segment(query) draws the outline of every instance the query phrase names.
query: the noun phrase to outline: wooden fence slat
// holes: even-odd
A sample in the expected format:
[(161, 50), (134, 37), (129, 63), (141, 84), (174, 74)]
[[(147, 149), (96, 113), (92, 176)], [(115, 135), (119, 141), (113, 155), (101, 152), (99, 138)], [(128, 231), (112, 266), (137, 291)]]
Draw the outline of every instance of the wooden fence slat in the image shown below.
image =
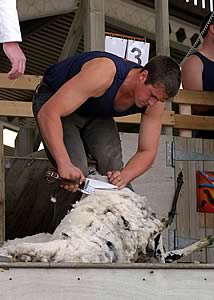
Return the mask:
[(33, 117), (32, 107), (32, 103), (30, 102), (12, 101), (1, 101), (0, 110), (0, 116), (8, 116), (27, 117)]
[[(214, 235), (214, 213), (206, 213), (205, 216), (205, 227), (206, 235)], [(203, 139), (203, 149), (204, 153), (213, 153), (214, 149), (214, 140)], [(207, 249), (207, 261), (208, 263), (212, 262), (213, 264), (214, 260), (214, 248), (213, 246)], [(204, 171), (210, 171), (214, 172), (214, 161), (204, 161)]]
[[(114, 118), (117, 123), (125, 123), (140, 124), (141, 116), (141, 114), (133, 114), (135, 115), (131, 115), (120, 117), (116, 117)], [(163, 125), (172, 126), (174, 125), (174, 112), (170, 111), (164, 111), (162, 115), (162, 123)]]
[(191, 115), (182, 115), (176, 114), (174, 115), (175, 119), (175, 123), (174, 127), (180, 129), (188, 129), (207, 130), (213, 130), (214, 128), (214, 117), (201, 116)]
[(9, 80), (7, 74), (0, 73), (0, 88), (11, 89), (15, 89), (30, 90), (34, 90), (41, 80), (42, 78), (42, 76), (36, 75), (24, 75), (21, 77), (17, 79), (13, 80)]
[[(203, 161), (189, 161), (187, 162), (188, 170), (188, 180), (186, 183), (188, 186), (188, 195), (186, 195), (186, 201), (189, 201), (190, 213), (190, 239), (195, 240), (193, 239), (199, 240), (204, 238), (206, 234), (205, 229), (200, 226), (200, 220), (206, 216), (204, 215), (206, 214), (197, 212), (197, 206), (196, 183), (196, 170), (202, 170), (203, 168)], [(202, 144), (202, 140), (200, 139), (187, 139), (187, 146), (188, 152), (197, 152), (201, 153), (203, 151)], [(203, 249), (202, 250), (191, 254), (191, 260), (192, 262), (197, 261), (202, 262), (206, 262), (207, 258), (206, 255), (206, 251), (207, 250)]]
[[(179, 242), (181, 239), (184, 240), (190, 236), (190, 216), (189, 218), (190, 204), (188, 200), (187, 202), (186, 196), (188, 193), (188, 186), (186, 183), (188, 179), (187, 178), (187, 174), (188, 169), (187, 162), (185, 161), (176, 161), (175, 164), (175, 177), (176, 179), (181, 170), (183, 173), (183, 177), (184, 183), (180, 192), (179, 198), (178, 199), (176, 216), (177, 232), (177, 241), (178, 247), (181, 247)], [(178, 137), (176, 137), (175, 140), (175, 150), (187, 151), (187, 139)], [(191, 260), (190, 256), (189, 256), (182, 259), (182, 262), (188, 262)]]
[(188, 104), (192, 105), (193, 104), (197, 105), (214, 106), (214, 94), (213, 92), (205, 91), (194, 91), (184, 90), (180, 89), (176, 96), (173, 98), (173, 102), (175, 103), (184, 104)]
[[(0, 110), (0, 115), (3, 116), (12, 116), (29, 117), (33, 117), (32, 108), (32, 104), (31, 102), (11, 101), (1, 101)], [(141, 114), (133, 114), (135, 115), (131, 115), (122, 117), (117, 117), (115, 118), (116, 122), (121, 123), (125, 123), (140, 124)], [(174, 112), (172, 112), (164, 111), (162, 119), (163, 123), (163, 125), (169, 125), (169, 126), (174, 124)]]

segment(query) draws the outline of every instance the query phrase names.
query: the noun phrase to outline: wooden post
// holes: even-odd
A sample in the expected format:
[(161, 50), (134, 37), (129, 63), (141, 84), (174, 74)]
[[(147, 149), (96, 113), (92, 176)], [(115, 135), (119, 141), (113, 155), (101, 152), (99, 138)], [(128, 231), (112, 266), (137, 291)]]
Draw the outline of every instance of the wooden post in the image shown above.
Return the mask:
[(104, 0), (82, 0), (83, 2), (83, 8), (84, 14), (83, 12), (84, 28), (84, 49), (85, 51), (96, 50), (105, 50), (105, 25), (104, 4)]
[[(193, 114), (191, 112), (191, 105), (185, 104), (179, 104), (179, 113), (185, 115), (189, 115)], [(192, 137), (192, 130), (190, 130), (180, 129), (179, 131), (179, 135), (183, 137)]]
[(155, 22), (156, 42), (156, 55), (165, 55), (169, 56), (170, 55), (169, 36), (169, 17), (168, 0), (155, 0)]
[(77, 12), (76, 13), (67, 36), (66, 40), (59, 58), (59, 62), (60, 61), (75, 54), (75, 52), (76, 52), (80, 42), (83, 35), (83, 10), (82, 6), (83, 2), (81, 0), (80, 5), (80, 6)]
[[(156, 55), (163, 55), (170, 56), (169, 34), (169, 15), (168, 0), (155, 0), (155, 22), (156, 42)], [(164, 127), (162, 131), (163, 134), (167, 134), (172, 135), (172, 127)], [(173, 110), (172, 109), (172, 105), (170, 102), (166, 103), (166, 109), (169, 111)]]
[(15, 141), (15, 156), (20, 156), (20, 157), (24, 156), (33, 152), (34, 136), (34, 132), (33, 128), (20, 128), (20, 129)]
[(4, 154), (3, 135), (3, 124), (4, 123), (0, 122), (0, 245), (3, 244), (3, 243), (5, 239), (5, 183), (4, 164)]

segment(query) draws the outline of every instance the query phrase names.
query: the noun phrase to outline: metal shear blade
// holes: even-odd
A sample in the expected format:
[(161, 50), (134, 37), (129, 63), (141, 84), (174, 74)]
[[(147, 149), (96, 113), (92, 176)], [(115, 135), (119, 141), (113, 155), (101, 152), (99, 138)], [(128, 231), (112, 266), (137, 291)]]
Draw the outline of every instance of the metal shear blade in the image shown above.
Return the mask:
[(118, 188), (118, 187), (109, 183), (94, 179), (90, 178), (86, 178), (84, 185), (84, 187), (82, 189), (83, 191), (88, 193), (89, 194), (95, 192), (97, 190), (117, 190)]
[[(118, 187), (112, 184), (102, 181), (90, 178), (86, 178), (84, 182), (80, 185), (79, 184), (78, 190), (83, 193), (87, 195), (88, 195), (96, 191), (97, 190), (116, 190), (119, 188)], [(72, 180), (70, 180), (60, 177), (60, 176), (57, 170), (53, 168), (51, 168), (46, 172), (45, 176), (48, 183), (55, 183), (57, 182), (63, 184), (75, 184), (76, 182)]]

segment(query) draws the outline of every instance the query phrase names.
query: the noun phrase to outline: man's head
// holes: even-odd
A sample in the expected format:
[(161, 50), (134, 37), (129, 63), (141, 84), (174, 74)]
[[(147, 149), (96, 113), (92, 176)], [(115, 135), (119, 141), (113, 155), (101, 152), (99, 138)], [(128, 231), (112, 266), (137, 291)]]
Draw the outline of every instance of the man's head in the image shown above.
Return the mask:
[(205, 16), (201, 24), (200, 29), (200, 33), (202, 33), (202, 37), (205, 38), (207, 36), (210, 26), (210, 25), (214, 25), (214, 12), (210, 12), (209, 14)]
[(173, 97), (176, 95), (181, 83), (181, 72), (179, 66), (175, 60), (167, 56), (156, 56), (149, 61), (144, 67), (139, 75), (139, 80), (136, 86), (135, 93), (135, 104), (140, 107), (154, 104), (156, 102), (165, 102), (169, 98)]

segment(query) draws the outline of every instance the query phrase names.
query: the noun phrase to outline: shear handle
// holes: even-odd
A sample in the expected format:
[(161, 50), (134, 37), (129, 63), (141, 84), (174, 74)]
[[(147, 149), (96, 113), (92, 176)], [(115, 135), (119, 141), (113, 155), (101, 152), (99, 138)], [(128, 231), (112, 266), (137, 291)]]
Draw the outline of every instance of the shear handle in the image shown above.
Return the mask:
[(78, 182), (77, 181), (68, 179), (61, 177), (60, 176), (56, 169), (52, 169), (54, 168), (50, 169), (46, 172), (45, 176), (47, 181), (49, 182), (47, 183), (53, 183), (60, 182), (58, 183), (64, 185), (69, 184), (67, 185), (72, 184), (78, 184)]

